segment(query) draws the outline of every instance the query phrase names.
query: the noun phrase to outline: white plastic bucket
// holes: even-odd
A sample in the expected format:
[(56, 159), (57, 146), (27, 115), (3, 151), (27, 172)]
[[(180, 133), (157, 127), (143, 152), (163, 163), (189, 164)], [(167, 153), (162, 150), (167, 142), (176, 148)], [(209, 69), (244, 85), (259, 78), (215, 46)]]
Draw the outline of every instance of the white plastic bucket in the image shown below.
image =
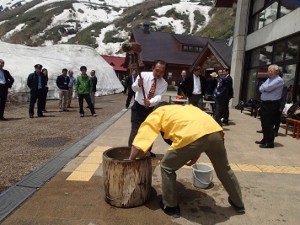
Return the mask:
[(212, 182), (213, 176), (212, 170), (213, 170), (210, 166), (202, 164), (194, 164), (190, 167), (192, 167), (193, 177), (193, 185), (196, 187), (204, 189), (208, 187), (211, 182)]

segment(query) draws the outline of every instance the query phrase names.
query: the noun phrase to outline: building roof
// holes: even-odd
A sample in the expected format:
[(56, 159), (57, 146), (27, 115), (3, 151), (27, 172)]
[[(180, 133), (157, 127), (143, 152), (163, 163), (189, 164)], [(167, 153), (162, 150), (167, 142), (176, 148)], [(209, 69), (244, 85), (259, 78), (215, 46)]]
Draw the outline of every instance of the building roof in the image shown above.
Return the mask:
[(160, 59), (164, 60), (168, 63), (177, 64), (187, 65), (191, 66), (193, 62), (199, 54), (199, 52), (195, 52), (181, 51), (179, 44), (187, 44), (201, 47), (203, 48), (209, 39), (197, 36), (193, 36), (173, 34), (164, 32), (152, 31), (144, 32), (144, 29), (133, 29), (133, 36), (136, 42), (138, 42), (142, 47), (142, 51), (140, 54), (142, 62), (152, 62), (155, 60)]
[(123, 67), (124, 61), (125, 61), (125, 57), (109, 56), (105, 55), (101, 55), (104, 60), (112, 66), (115, 71), (126, 71), (127, 69)]
[(192, 69), (198, 65), (200, 61), (204, 60), (204, 58), (206, 55), (207, 51), (211, 51), (213, 55), (217, 58), (221, 65), (225, 68), (230, 68), (231, 64), (232, 52), (232, 46), (229, 46), (227, 41), (215, 40), (210, 40), (207, 44), (194, 62), (191, 69)]

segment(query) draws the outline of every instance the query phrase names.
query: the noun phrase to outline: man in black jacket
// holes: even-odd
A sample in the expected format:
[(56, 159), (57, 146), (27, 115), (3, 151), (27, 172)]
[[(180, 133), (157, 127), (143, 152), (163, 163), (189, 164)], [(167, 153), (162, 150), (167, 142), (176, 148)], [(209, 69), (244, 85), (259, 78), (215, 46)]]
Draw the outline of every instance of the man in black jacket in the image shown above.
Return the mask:
[(0, 59), (0, 120), (5, 121), (8, 119), (4, 118), (4, 111), (8, 93), (8, 88), (11, 88), (14, 82), (14, 80), (12, 76), (10, 75), (9, 71), (3, 69), (5, 63), (4, 60)]
[(189, 104), (191, 104), (201, 109), (203, 109), (203, 97), (205, 94), (207, 86), (206, 81), (206, 79), (202, 76), (201, 75), (201, 70), (200, 66), (198, 66), (193, 69), (193, 75), (187, 77), (183, 83), (182, 84), (183, 92), (187, 95), (189, 102)]
[(181, 75), (182, 76), (178, 79), (177, 84), (178, 88), (177, 93), (177, 95), (182, 95), (182, 87), (183, 81), (185, 81), (187, 75), (186, 70), (182, 70)]
[(91, 70), (91, 71), (90, 73), (93, 85), (92, 87), (91, 98), (92, 103), (94, 106), (95, 109), (95, 97), (97, 82), (97, 78), (95, 74), (95, 70)]
[(137, 72), (135, 69), (132, 71), (132, 75), (127, 77), (125, 84), (125, 88), (128, 89), (128, 94), (125, 106), (127, 108), (129, 107), (132, 97), (135, 97), (135, 93), (132, 89), (132, 85), (135, 81), (137, 77)]
[(67, 75), (68, 70), (64, 68), (63, 70), (62, 68), (62, 73), (61, 75), (57, 77), (56, 83), (58, 88), (59, 88), (59, 112), (66, 111), (70, 111), (67, 109), (68, 99), (68, 92), (70, 79)]
[(30, 74), (29, 75), (27, 81), (27, 85), (30, 89), (30, 98), (29, 113), (29, 117), (33, 119), (34, 113), (34, 106), (36, 102), (37, 99), (38, 101), (38, 117), (43, 117), (43, 113), (42, 113), (44, 105), (44, 94), (46, 87), (46, 78), (42, 73), (42, 65), (38, 64), (37, 64), (33, 67), (35, 67), (35, 72)]

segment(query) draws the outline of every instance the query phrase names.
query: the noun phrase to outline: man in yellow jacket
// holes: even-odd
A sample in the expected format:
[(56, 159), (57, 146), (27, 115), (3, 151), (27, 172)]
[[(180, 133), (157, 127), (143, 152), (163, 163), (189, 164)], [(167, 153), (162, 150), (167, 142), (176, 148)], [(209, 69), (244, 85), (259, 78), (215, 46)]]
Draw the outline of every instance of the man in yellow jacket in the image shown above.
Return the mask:
[(151, 113), (141, 125), (133, 142), (129, 159), (133, 160), (137, 157), (146, 153), (157, 137), (159, 133), (162, 133), (164, 139), (171, 143), (170, 147), (161, 161), (162, 191), (162, 200), (159, 205), (165, 213), (176, 217), (180, 217), (180, 209), (177, 202), (177, 198), (176, 171), (185, 165), (192, 166), (204, 151), (210, 159), (217, 175), (229, 195), (228, 200), (231, 206), (239, 213), (244, 213), (245, 211), (241, 190), (237, 179), (229, 164), (226, 151), (223, 140), (223, 129), (212, 117), (198, 108), (192, 105), (165, 105), (158, 108)]

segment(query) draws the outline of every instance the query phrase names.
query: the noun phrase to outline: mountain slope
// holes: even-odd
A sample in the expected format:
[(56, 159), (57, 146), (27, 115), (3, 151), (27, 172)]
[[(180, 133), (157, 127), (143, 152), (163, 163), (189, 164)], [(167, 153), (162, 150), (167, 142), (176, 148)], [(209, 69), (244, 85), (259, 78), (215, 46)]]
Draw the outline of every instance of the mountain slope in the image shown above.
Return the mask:
[[(219, 13), (215, 14), (215, 9), (212, 10), (213, 0), (188, 1), (172, 0), (166, 0), (162, 1), (154, 0), (149, 1), (137, 0), (91, 0), (87, 1), (35, 0), (2, 0), (0, 8), (5, 9), (0, 15), (0, 37), (2, 41), (33, 46), (39, 46), (56, 44), (61, 43), (80, 44), (87, 45), (96, 49), (100, 54), (121, 55), (120, 46), (123, 41), (127, 40), (132, 28), (142, 27), (143, 23), (150, 23), (150, 29), (165, 32), (171, 32), (183, 34), (207, 36), (226, 39), (232, 35), (234, 21), (230, 15), (233, 10), (222, 10), (222, 16), (223, 26), (212, 25), (208, 28), (211, 20), (219, 17)], [(14, 2), (15, 7), (8, 7), (10, 2)]]

